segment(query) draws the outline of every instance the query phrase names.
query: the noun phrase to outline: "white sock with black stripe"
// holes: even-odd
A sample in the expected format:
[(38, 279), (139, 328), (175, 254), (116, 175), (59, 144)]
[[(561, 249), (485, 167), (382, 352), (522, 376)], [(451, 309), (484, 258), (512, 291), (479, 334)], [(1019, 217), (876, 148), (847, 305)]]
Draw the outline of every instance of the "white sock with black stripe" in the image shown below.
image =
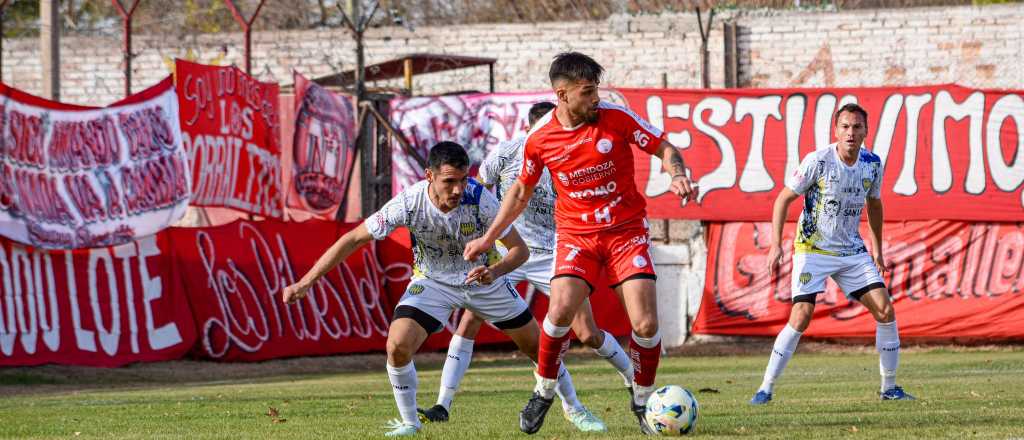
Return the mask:
[(421, 426), (417, 414), (417, 409), (416, 396), (418, 385), (418, 380), (414, 364), (411, 360), (407, 365), (400, 367), (395, 367), (389, 364), (385, 365), (393, 388), (393, 392), (398, 409), (403, 423), (419, 427)]
[(880, 359), (881, 391), (884, 392), (896, 386), (896, 372), (899, 362), (900, 341), (896, 321), (886, 323), (878, 322), (876, 328), (876, 349), (879, 353)]

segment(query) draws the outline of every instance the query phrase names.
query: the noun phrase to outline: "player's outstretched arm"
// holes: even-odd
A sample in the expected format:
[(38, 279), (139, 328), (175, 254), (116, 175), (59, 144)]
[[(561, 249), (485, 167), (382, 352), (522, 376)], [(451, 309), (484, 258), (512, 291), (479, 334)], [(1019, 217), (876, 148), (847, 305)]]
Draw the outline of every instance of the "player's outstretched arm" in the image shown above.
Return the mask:
[(885, 272), (886, 264), (882, 249), (883, 208), (881, 199), (877, 199), (868, 197), (866, 201), (866, 207), (871, 238), (873, 259), (880, 272)]
[(781, 261), (782, 251), (781, 245), (782, 241), (782, 233), (789, 207), (799, 196), (796, 192), (787, 187), (783, 187), (776, 199), (773, 206), (771, 243), (769, 249), (769, 253), (767, 261), (767, 270), (771, 276), (775, 276), (777, 267)]
[(339, 264), (357, 249), (373, 239), (363, 223), (359, 225), (342, 236), (321, 256), (310, 270), (297, 282), (285, 288), (282, 300), (286, 303), (291, 304), (305, 297), (317, 280)]
[(506, 230), (525, 209), (534, 191), (534, 186), (525, 184), (518, 179), (509, 189), (504, 198), (498, 213), (494, 220), (484, 235), (466, 244), (464, 251), (464, 257), (465, 261), (471, 261), (489, 250), (502, 232)]
[(529, 248), (513, 226), (506, 235), (500, 238), (503, 245), (505, 245), (508, 251), (503, 258), (493, 265), (489, 266), (479, 266), (470, 271), (466, 280), (466, 284), (479, 281), (482, 284), (489, 284), (494, 280), (514, 270), (526, 262), (529, 257)]
[(655, 155), (661, 159), (664, 171), (669, 174), (672, 178), (670, 189), (673, 193), (681, 197), (684, 202), (688, 200), (696, 200), (696, 185), (690, 181), (684, 162), (676, 147), (667, 141), (661, 141)]

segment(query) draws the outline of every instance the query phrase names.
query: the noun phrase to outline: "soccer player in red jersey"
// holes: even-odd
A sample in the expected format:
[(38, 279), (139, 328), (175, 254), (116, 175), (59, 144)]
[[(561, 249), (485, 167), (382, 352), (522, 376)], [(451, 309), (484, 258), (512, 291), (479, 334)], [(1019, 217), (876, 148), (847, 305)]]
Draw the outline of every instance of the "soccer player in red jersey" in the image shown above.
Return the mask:
[(675, 147), (666, 141), (662, 132), (626, 108), (599, 100), (598, 87), (604, 69), (588, 55), (571, 52), (557, 55), (550, 67), (549, 77), (557, 98), (557, 107), (534, 125), (527, 137), (524, 149), (523, 169), (518, 180), (508, 191), (497, 216), (484, 235), (466, 244), (464, 258), (470, 261), (490, 248), (503, 230), (517, 218), (527, 205), (544, 167), (549, 169), (557, 196), (555, 213), (556, 231), (555, 269), (551, 284), (550, 304), (540, 337), (537, 383), (532, 397), (520, 414), (520, 430), (531, 434), (538, 431), (552, 402), (562, 356), (568, 347), (568, 333), (577, 309), (591, 293), (602, 269), (626, 311), (633, 331), (629, 347), (634, 369), (631, 409), (638, 418), (642, 433), (653, 433), (644, 420), (644, 404), (652, 392), (661, 349), (657, 312), (654, 268), (650, 256), (645, 200), (636, 187), (632, 146), (659, 157), (672, 179), (670, 190), (685, 201), (695, 194), (682, 159)]

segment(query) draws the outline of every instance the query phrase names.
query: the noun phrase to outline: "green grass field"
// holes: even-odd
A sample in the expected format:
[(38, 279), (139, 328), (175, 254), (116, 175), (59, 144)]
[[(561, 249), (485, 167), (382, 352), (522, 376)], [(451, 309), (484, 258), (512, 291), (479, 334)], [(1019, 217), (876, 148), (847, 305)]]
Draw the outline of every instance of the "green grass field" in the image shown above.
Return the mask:
[[(0, 369), (0, 438), (381, 438), (383, 422), (397, 415), (386, 376), (381, 370), (383, 354), (357, 357), (278, 361), (238, 366), (193, 362), (181, 362), (107, 370), (49, 367)], [(681, 385), (695, 392), (702, 408), (695, 435), (704, 438), (998, 438), (1024, 438), (1024, 349), (963, 350), (944, 348), (911, 349), (902, 356), (900, 384), (920, 399), (914, 402), (880, 402), (876, 395), (878, 384), (877, 355), (864, 348), (797, 354), (777, 387), (775, 401), (765, 407), (752, 407), (746, 403), (760, 381), (767, 353), (726, 356), (675, 355), (662, 360), (657, 383)], [(517, 429), (517, 416), (533, 385), (527, 362), (486, 352), (475, 361), (454, 404), (451, 422), (424, 426), (420, 439), (525, 438)], [(582, 400), (609, 424), (610, 433), (585, 435), (574, 432), (554, 406), (537, 438), (558, 439), (590, 437), (629, 438), (640, 437), (618, 377), (605, 362), (576, 349), (568, 360)], [(420, 404), (429, 407), (436, 397), (441, 355), (420, 356)], [(277, 418), (268, 416), (271, 406), (277, 410)]]

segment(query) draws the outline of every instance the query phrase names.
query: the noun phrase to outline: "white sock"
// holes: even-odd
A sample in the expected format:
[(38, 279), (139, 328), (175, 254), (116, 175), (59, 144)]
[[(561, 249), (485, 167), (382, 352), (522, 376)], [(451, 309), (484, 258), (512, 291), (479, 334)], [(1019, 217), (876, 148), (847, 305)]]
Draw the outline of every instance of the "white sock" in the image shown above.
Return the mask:
[(644, 338), (637, 335), (635, 332), (631, 333), (632, 340), (642, 347), (647, 348), (653, 348), (658, 345), (661, 341), (660, 329), (652, 336), (648, 338)]
[(538, 394), (545, 399), (553, 399), (556, 394), (556, 389), (559, 383), (558, 379), (548, 379), (538, 375), (535, 368), (534, 375), (537, 381), (534, 390)]
[(541, 326), (543, 330), (548, 336), (555, 338), (560, 338), (566, 335), (570, 331), (571, 327), (569, 326), (559, 326), (550, 321), (546, 316)]
[(396, 403), (403, 423), (412, 425), (417, 427), (421, 427), (417, 414), (417, 408), (416, 397), (418, 382), (414, 364), (411, 360), (407, 365), (400, 367), (395, 367), (389, 364), (386, 367), (390, 381), (391, 382)]
[(656, 389), (656, 385), (648, 386), (642, 386), (638, 385), (634, 382), (632, 385), (634, 393), (634, 403), (637, 405), (646, 405), (646, 402), (649, 397)]
[(557, 382), (556, 393), (562, 401), (562, 408), (566, 413), (573, 412), (577, 412), (583, 410), (583, 405), (578, 399), (571, 376), (564, 363), (560, 367)]
[(758, 391), (772, 392), (775, 380), (780, 376), (791, 358), (796, 348), (802, 333), (797, 331), (787, 324), (778, 335), (773, 346), (768, 365), (766, 369), (763, 381)]
[(896, 386), (896, 372), (899, 362), (899, 357), (900, 341), (896, 321), (886, 323), (877, 322), (876, 333), (876, 348), (879, 353), (880, 357), (881, 391), (884, 392)]
[(465, 338), (458, 335), (453, 335), (448, 348), (447, 357), (444, 364), (442, 372), (441, 381), (437, 404), (442, 405), (446, 410), (450, 410), (452, 401), (461, 381), (465, 374), (471, 361), (474, 344), (474, 340)]
[(609, 362), (617, 370), (624, 380), (624, 385), (628, 387), (632, 383), (633, 377), (633, 368), (629, 358), (613, 335), (603, 329), (604, 339), (600, 348), (594, 350), (594, 352)]

